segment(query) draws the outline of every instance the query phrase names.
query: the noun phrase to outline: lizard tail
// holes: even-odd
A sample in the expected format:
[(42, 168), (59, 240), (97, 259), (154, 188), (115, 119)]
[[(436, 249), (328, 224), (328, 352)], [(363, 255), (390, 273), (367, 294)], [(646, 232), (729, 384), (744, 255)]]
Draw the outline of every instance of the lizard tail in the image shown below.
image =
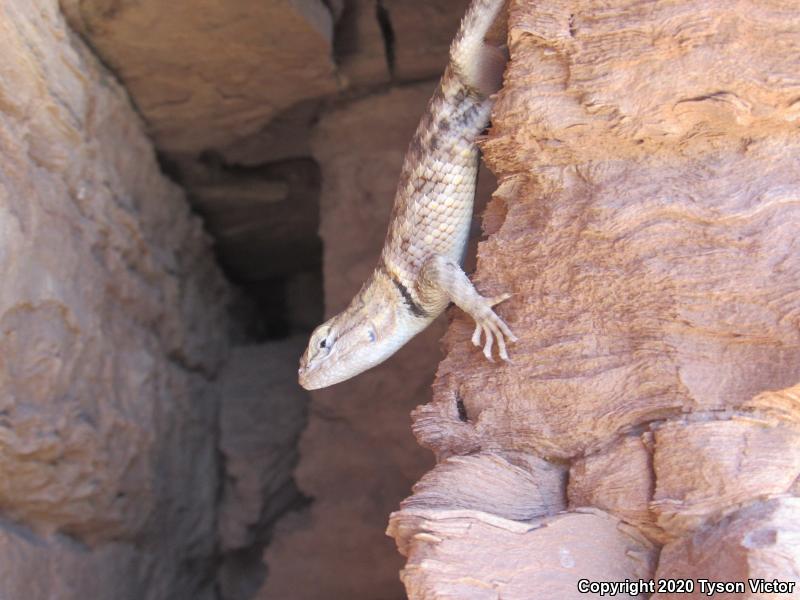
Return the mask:
[(459, 30), (450, 47), (450, 62), (455, 74), (464, 86), (484, 97), (488, 97), (500, 88), (503, 72), (508, 59), (507, 50), (503, 39), (498, 46), (487, 42), (485, 38), (495, 25), (507, 17), (504, 10), (507, 0), (473, 0), (463, 18)]

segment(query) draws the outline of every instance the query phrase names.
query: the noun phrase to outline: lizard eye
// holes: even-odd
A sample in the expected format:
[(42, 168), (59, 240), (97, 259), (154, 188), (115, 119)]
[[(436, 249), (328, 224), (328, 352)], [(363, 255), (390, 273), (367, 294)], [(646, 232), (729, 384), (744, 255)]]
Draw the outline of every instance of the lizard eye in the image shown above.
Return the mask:
[(332, 332), (328, 331), (327, 335), (319, 342), (319, 348), (325, 350), (330, 351), (334, 344), (335, 338)]
[(376, 334), (374, 330), (375, 329), (369, 328), (367, 331), (367, 335), (370, 342), (375, 342), (376, 340)]

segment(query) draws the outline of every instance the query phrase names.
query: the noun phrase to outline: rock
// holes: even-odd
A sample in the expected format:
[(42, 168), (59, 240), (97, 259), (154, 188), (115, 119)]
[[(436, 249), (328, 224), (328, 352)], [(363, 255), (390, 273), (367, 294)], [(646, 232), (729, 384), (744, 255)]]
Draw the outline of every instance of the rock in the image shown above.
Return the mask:
[(632, 435), (619, 438), (609, 447), (599, 452), (575, 459), (570, 466), (568, 489), (569, 509), (596, 507), (612, 514), (635, 526), (652, 541), (664, 541), (664, 531), (655, 524), (655, 516), (649, 508), (653, 496), (654, 476), (652, 472), (652, 433), (643, 435)]
[[(411, 509), (392, 514), (388, 532), (397, 541), (399, 550), (409, 558), (401, 576), (410, 598), (440, 598), (444, 600), (476, 600), (548, 598), (580, 599), (587, 596), (579, 587), (579, 581), (637, 581), (648, 577), (655, 567), (657, 549), (633, 528), (599, 511), (586, 511), (558, 515), (539, 520), (521, 522), (474, 510), (433, 510)], [(637, 593), (632, 597), (645, 599), (647, 594)]]
[[(607, 3), (600, 12), (588, 4), (525, 0), (512, 3), (509, 27), (511, 58), (483, 150), (500, 183), (483, 221), (490, 238), (479, 245), (476, 287), (487, 296), (509, 291), (514, 296), (496, 309), (520, 339), (509, 348), (513, 363), (487, 363), (470, 342), (473, 323), (458, 311), (445, 337), (446, 357), (437, 370), (433, 401), (414, 411), (414, 430), (420, 442), (433, 450), (439, 463), (392, 518), (389, 531), (409, 560), (403, 577), (410, 598), (558, 598), (576, 595), (575, 576), (564, 577), (563, 563), (544, 561), (574, 543), (571, 534), (533, 541), (535, 533), (590, 510), (602, 509), (664, 547), (638, 566), (643, 577), (706, 577), (717, 580), (746, 580), (748, 576), (796, 580), (800, 565), (789, 547), (796, 534), (793, 498), (780, 506), (758, 507), (764, 500), (797, 494), (800, 359), (798, 227), (800, 223), (797, 119), (800, 84), (794, 74), (800, 49), (800, 24), (790, 2), (728, 4), (652, 2), (645, 12), (624, 1)], [(519, 501), (513, 490), (531, 488), (531, 476), (499, 463), (481, 462), (481, 468), (452, 468), (453, 461), (472, 461), (487, 454), (525, 456), (570, 468), (568, 513), (555, 516), (560, 505)], [(605, 580), (624, 579), (628, 574), (609, 575), (618, 538), (611, 528), (592, 539), (593, 564)], [(546, 527), (537, 530), (529, 521), (534, 510)]]
[(256, 3), (246, 0), (219, 2), (214, 0), (163, 2), (155, 0), (64, 0), (60, 3), (70, 22), (121, 80), (147, 123), (165, 168), (188, 190), (190, 201), (206, 220), (227, 274), (250, 294), (257, 296), (263, 310), (272, 313), (263, 335), (281, 336), (296, 317), (285, 308), (286, 288), (297, 283), (293, 274), (319, 273), (321, 247), (317, 238), (319, 191), (318, 170), (309, 158), (308, 134), (324, 100), (338, 94), (341, 87), (333, 55), (333, 15), (343, 7), (320, 0), (284, 0)]
[[(651, 506), (659, 525), (674, 537), (691, 534), (705, 524), (756, 498), (787, 493), (800, 475), (800, 427), (772, 425), (756, 413), (734, 417), (729, 420), (711, 420), (700, 422), (671, 421), (658, 427), (655, 432), (655, 450), (652, 464), (657, 478)], [(795, 412), (800, 418), (800, 402)], [(686, 468), (687, 461), (693, 465), (691, 469)]]
[[(708, 589), (715, 590), (710, 582), (743, 584), (743, 590), (732, 593), (715, 593), (715, 597), (755, 600), (799, 598), (800, 594), (797, 566), (800, 562), (800, 548), (797, 543), (800, 508), (800, 498), (783, 497), (757, 502), (693, 535), (668, 544), (662, 550), (656, 577), (660, 579), (690, 579), (694, 584), (694, 597), (709, 597)], [(781, 582), (782, 586), (773, 591), (767, 590), (760, 593), (750, 588), (750, 579), (755, 583), (760, 579), (770, 582)], [(686, 594), (664, 592), (652, 595), (653, 600), (685, 598)]]
[(349, 86), (357, 88), (382, 84), (391, 80), (407, 82), (438, 78), (447, 64), (449, 47), (468, 4), (468, 0), (429, 0), (424, 2), (404, 0), (348, 0), (336, 30), (336, 52), (338, 65)]
[(214, 513), (218, 466), (213, 442), (218, 399), (210, 382), (227, 355), (227, 286), (214, 262), (209, 241), (180, 190), (161, 175), (141, 122), (121, 89), (65, 24), (54, 0), (6, 3), (0, 10), (0, 151), (4, 157), (0, 171), (0, 279), (0, 499), (0, 562), (3, 600), (211, 597), (213, 590), (207, 577), (215, 546)]
[(237, 0), (220, 3), (214, 0), (160, 2), (156, 0), (120, 0), (110, 4), (105, 0), (63, 0), (62, 5), (70, 21), (121, 79), (145, 118), (158, 147), (167, 153), (196, 154), (208, 149), (224, 147), (259, 130), (275, 116), (299, 102), (335, 93), (338, 88), (332, 55), (333, 19), (322, 0), (279, 0), (265, 3)]
[(565, 508), (564, 487), (566, 476), (565, 470), (536, 457), (506, 456), (490, 453), (483, 453), (466, 456), (453, 456), (439, 463), (414, 486), (414, 495), (402, 502), (401, 508), (406, 511), (418, 508), (444, 510), (470, 510), (490, 512), (505, 519), (523, 521), (558, 512)]
[[(310, 140), (314, 126), (324, 103), (324, 99), (314, 99), (300, 102), (275, 115), (268, 124), (254, 133), (236, 140), (218, 150), (225, 164), (249, 167), (256, 167), (274, 163), (307, 160), (311, 155)], [(318, 208), (318, 193), (313, 198)]]
[[(712, 136), (720, 149), (708, 153), (706, 136), (678, 135), (674, 140), (698, 174), (687, 178), (687, 165), (627, 156), (629, 146), (620, 141), (621, 160), (598, 163), (596, 148), (607, 140), (610, 148), (624, 131), (603, 119), (591, 123), (597, 130), (595, 143), (576, 142), (568, 160), (564, 144), (544, 145), (521, 160), (531, 142), (529, 137), (549, 110), (574, 111), (570, 102), (554, 103), (531, 89), (525, 73), (537, 69), (544, 81), (551, 75), (533, 40), (519, 46), (495, 111), (495, 129), (485, 148), (488, 160), (502, 176), (493, 210), (505, 215), (491, 239), (480, 246), (478, 286), (488, 294), (511, 291), (516, 297), (499, 307), (499, 312), (531, 329), (514, 348), (514, 365), (495, 365), (479, 360), (470, 342), (471, 323), (459, 317), (447, 336), (449, 353), (437, 377), (435, 407), (449, 406), (455, 393), (461, 397), (473, 424), (468, 440), (463, 433), (450, 439), (460, 449), (513, 439), (510, 449), (567, 458), (597, 448), (619, 431), (685, 410), (719, 409), (741, 403), (763, 389), (786, 387), (799, 379), (800, 333), (792, 325), (796, 302), (791, 294), (794, 269), (800, 269), (793, 227), (797, 217), (785, 194), (798, 183), (793, 140), (774, 131), (786, 122), (787, 91), (776, 96), (774, 114), (759, 117), (769, 135), (754, 136), (760, 129), (748, 129), (748, 151), (742, 154), (738, 128)], [(534, 28), (536, 15), (549, 15), (547, 5), (517, 9), (519, 32)], [(425, 444), (427, 435), (442, 436), (434, 426), (418, 433)], [(447, 442), (430, 443), (437, 452), (447, 452)], [(777, 342), (765, 348), (757, 345), (766, 335)], [(674, 84), (669, 88), (677, 99), (686, 95)], [(745, 189), (736, 177), (750, 171)], [(781, 264), (781, 278), (773, 277), (773, 264)], [(781, 306), (769, 302), (776, 295), (787, 300)], [(619, 96), (630, 102), (629, 86)], [(575, 409), (575, 398), (582, 398), (580, 411)], [(664, 57), (663, 69), (675, 67)], [(608, 83), (598, 74), (597, 87)]]
[(221, 262), (232, 278), (239, 283), (253, 284), (310, 270), (320, 270), (321, 245), (318, 236), (320, 175), (318, 167), (310, 158), (249, 167), (225, 165), (212, 161), (203, 164), (190, 161), (181, 165), (184, 178), (192, 182), (189, 193), (192, 204), (203, 217), (208, 231), (213, 235)]
[[(305, 425), (308, 396), (296, 383), (297, 359), (304, 349), (305, 339), (296, 337), (289, 340), (256, 346), (236, 347), (220, 378), (220, 395), (226, 400), (222, 403), (220, 417), (220, 448), (223, 454), (225, 467), (223, 495), (219, 509), (219, 533), (224, 559), (221, 575), (222, 591), (225, 598), (252, 597), (234, 592), (248, 575), (235, 567), (243, 551), (254, 549), (257, 563), (270, 535), (272, 526), (277, 517), (302, 501), (292, 476), (298, 455), (297, 444), (300, 433)], [(250, 569), (251, 586), (254, 593), (260, 585), (258, 569)]]
[(349, 87), (364, 87), (388, 83), (392, 76), (390, 69), (390, 59), (387, 55), (387, 49), (392, 49), (393, 35), (387, 27), (392, 27), (385, 8), (385, 3), (374, 0), (348, 0), (343, 14), (336, 28), (335, 47), (338, 65)]
[(382, 4), (386, 9), (393, 33), (394, 74), (397, 79), (403, 81), (412, 81), (427, 78), (438, 78), (442, 73), (448, 61), (449, 46), (458, 28), (460, 20), (469, 4), (469, 0), (430, 0), (426, 2), (409, 2), (405, 0), (383, 0)]
[(192, 586), (181, 580), (181, 572), (175, 569), (175, 557), (167, 561), (156, 553), (144, 553), (133, 543), (109, 542), (89, 552), (84, 546), (66, 536), (58, 534), (41, 538), (17, 524), (1, 523), (0, 528), (0, 575), (3, 597), (10, 600), (62, 598), (66, 599), (93, 598), (108, 598), (154, 600), (172, 598), (177, 589), (182, 591), (185, 596), (202, 600), (215, 600), (211, 586)]

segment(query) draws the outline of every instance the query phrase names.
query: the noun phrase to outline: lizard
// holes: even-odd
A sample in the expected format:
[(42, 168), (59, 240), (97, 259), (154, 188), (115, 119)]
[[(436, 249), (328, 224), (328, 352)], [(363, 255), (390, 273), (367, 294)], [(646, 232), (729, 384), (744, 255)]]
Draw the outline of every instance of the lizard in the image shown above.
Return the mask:
[(487, 298), (478, 293), (461, 267), (470, 228), (479, 160), (477, 141), (489, 122), (494, 93), (499, 90), (507, 58), (505, 47), (490, 44), (485, 38), (502, 11), (506, 0), (472, 0), (449, 49), (449, 62), (405, 155), (385, 242), (376, 268), (345, 310), (314, 329), (298, 370), (299, 383), (308, 390), (326, 387), (350, 378), (386, 360), (437, 318), (452, 301), (476, 321), (471, 343), (479, 347), (483, 338), (483, 354), (491, 361), (495, 342), (501, 359), (509, 361), (505, 340), (517, 341), (510, 328), (492, 307), (510, 297), (507, 293)]

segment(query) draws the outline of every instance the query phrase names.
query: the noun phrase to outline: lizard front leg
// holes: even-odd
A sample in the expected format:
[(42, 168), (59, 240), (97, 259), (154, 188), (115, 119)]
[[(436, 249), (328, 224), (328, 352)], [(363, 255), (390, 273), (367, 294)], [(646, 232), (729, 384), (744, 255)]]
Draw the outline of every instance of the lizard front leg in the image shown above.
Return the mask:
[(444, 296), (472, 317), (476, 324), (471, 343), (479, 347), (481, 343), (481, 336), (485, 337), (483, 355), (492, 362), (492, 349), (496, 340), (500, 358), (509, 361), (506, 346), (506, 338), (514, 343), (517, 339), (506, 323), (495, 312), (491, 307), (511, 297), (508, 293), (488, 298), (483, 297), (476, 289), (458, 264), (452, 260), (440, 255), (433, 255), (425, 261), (421, 269), (417, 283), (418, 295), (424, 304), (435, 303)]

